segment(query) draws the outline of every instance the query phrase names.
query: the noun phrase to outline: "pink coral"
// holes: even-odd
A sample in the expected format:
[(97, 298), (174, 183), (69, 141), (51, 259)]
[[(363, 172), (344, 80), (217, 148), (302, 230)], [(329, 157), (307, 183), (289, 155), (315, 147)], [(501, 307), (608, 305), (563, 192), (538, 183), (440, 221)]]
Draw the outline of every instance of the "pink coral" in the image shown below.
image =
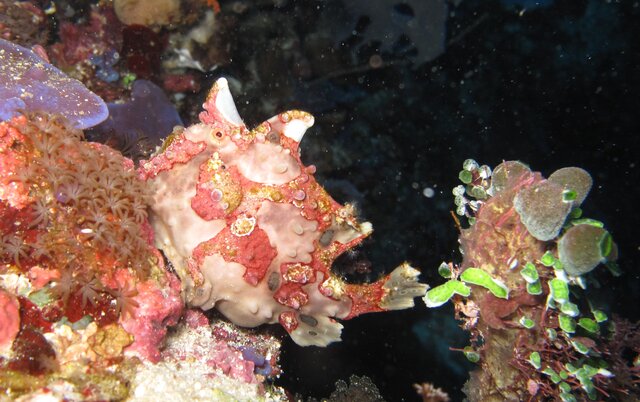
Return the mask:
[(200, 116), (201, 123), (175, 133), (163, 144), (163, 151), (141, 164), (140, 176), (149, 182), (153, 192), (151, 221), (157, 235), (156, 243), (170, 260), (181, 279), (188, 304), (206, 309), (216, 308), (238, 325), (252, 327), (265, 323), (281, 323), (299, 345), (323, 345), (340, 339), (341, 326), (333, 318), (350, 318), (363, 313), (413, 307), (413, 297), (423, 295), (427, 286), (417, 282), (418, 271), (404, 264), (387, 276), (370, 285), (349, 285), (332, 274), (331, 265), (337, 256), (358, 244), (372, 232), (371, 224), (357, 222), (352, 205), (341, 205), (331, 198), (314, 179), (315, 167), (302, 165), (299, 154), (299, 142), (314, 120), (310, 114), (297, 110), (285, 112), (271, 118), (252, 130), (247, 129), (237, 112), (225, 79), (219, 79), (211, 90)]
[(207, 363), (213, 367), (220, 369), (224, 374), (247, 383), (256, 383), (257, 381), (254, 375), (254, 363), (244, 359), (241, 352), (233, 349), (223, 342), (220, 342), (215, 344), (208, 357)]
[(165, 288), (159, 288), (155, 280), (148, 280), (137, 284), (136, 289), (137, 293), (134, 297), (135, 305), (132, 309), (132, 314), (122, 316), (120, 322), (122, 326), (126, 331), (134, 336), (134, 343), (127, 348), (126, 352), (134, 354), (154, 362), (160, 361), (160, 353), (159, 348), (167, 332), (168, 326), (176, 325), (183, 311), (183, 306), (180, 294), (180, 284), (177, 278), (165, 271), (166, 283)]
[[(178, 278), (166, 270), (160, 252), (153, 247), (154, 235), (147, 218), (145, 184), (136, 177), (133, 162), (103, 145), (84, 141), (81, 132), (70, 128), (62, 119), (46, 115), (18, 116), (0, 124), (0, 167), (3, 173), (0, 183), (0, 273), (24, 282), (20, 300), (23, 318), (16, 343), (23, 342), (23, 329), (30, 326), (42, 336), (52, 332), (52, 324), (64, 318), (74, 324), (88, 315), (101, 330), (111, 325), (129, 333), (134, 341), (126, 351), (145, 359), (156, 361), (168, 326), (176, 324), (182, 312), (183, 305)], [(11, 339), (11, 327), (7, 323), (5, 339)], [(17, 295), (16, 285), (10, 291)], [(22, 356), (29, 360), (28, 352)], [(10, 317), (8, 309), (4, 317)]]
[(28, 167), (28, 162), (25, 156), (19, 153), (10, 151), (18, 146), (25, 140), (25, 136), (18, 128), (3, 124), (0, 127), (0, 171), (5, 172), (16, 171), (15, 178), (7, 174), (3, 174), (0, 178), (0, 201), (6, 202), (9, 207), (16, 209), (22, 209), (31, 202), (28, 192), (28, 186), (25, 181), (30, 171)]
[(20, 327), (19, 303), (15, 296), (1, 289), (0, 290), (0, 353), (8, 351), (11, 347)]

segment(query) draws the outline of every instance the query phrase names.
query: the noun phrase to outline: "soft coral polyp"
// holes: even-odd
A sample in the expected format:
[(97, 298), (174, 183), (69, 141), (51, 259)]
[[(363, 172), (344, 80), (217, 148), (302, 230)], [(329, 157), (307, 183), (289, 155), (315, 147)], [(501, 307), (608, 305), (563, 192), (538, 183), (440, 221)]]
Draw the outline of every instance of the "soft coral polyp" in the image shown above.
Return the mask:
[[(53, 324), (65, 318), (72, 324), (88, 315), (100, 328), (116, 324), (130, 329), (135, 339), (129, 350), (143, 358), (155, 358), (168, 324), (177, 322), (183, 308), (176, 279), (165, 269), (162, 257), (153, 246), (153, 233), (146, 219), (146, 201), (148, 196), (144, 182), (138, 179), (132, 162), (106, 146), (84, 141), (81, 132), (70, 128), (61, 118), (44, 115), (18, 116), (0, 124), (0, 167), (4, 170), (0, 182), (0, 234), (3, 246), (0, 250), (1, 275), (16, 282), (11, 292), (27, 295), (20, 298), (22, 331), (30, 329), (46, 334), (54, 331)], [(151, 306), (149, 299), (162, 306)]]

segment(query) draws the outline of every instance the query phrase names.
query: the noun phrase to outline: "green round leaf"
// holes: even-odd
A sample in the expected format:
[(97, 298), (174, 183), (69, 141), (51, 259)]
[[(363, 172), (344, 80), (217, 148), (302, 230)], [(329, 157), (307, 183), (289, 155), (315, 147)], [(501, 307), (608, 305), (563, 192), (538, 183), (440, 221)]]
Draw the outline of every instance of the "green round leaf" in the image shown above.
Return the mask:
[(459, 281), (455, 280), (449, 280), (443, 284), (429, 290), (423, 298), (426, 305), (431, 308), (438, 307), (444, 304), (452, 298), (455, 293), (466, 297), (470, 295), (470, 288)]
[(593, 310), (592, 312), (595, 320), (596, 322), (601, 323), (607, 321), (608, 318), (606, 314), (600, 310)]
[(442, 262), (438, 268), (438, 271), (439, 275), (447, 279), (451, 278), (452, 274), (450, 266), (445, 262)]
[(534, 264), (530, 262), (528, 262), (525, 266), (520, 272), (521, 276), (529, 283), (535, 283), (539, 278), (538, 272)]
[(598, 333), (599, 329), (599, 325), (598, 324), (595, 320), (588, 318), (580, 318), (578, 321), (578, 325), (593, 334)]
[(560, 307), (560, 311), (565, 314), (572, 317), (577, 317), (580, 313), (577, 305), (571, 302), (567, 301), (567, 302), (562, 303)]
[(590, 349), (586, 346), (580, 342), (576, 340), (571, 340), (570, 343), (571, 343), (575, 350), (582, 354), (588, 354)]
[(527, 283), (526, 288), (528, 293), (532, 295), (538, 295), (542, 294), (542, 286), (540, 281), (539, 280), (533, 283)]
[(466, 346), (463, 351), (465, 355), (465, 356), (469, 361), (473, 363), (477, 363), (480, 359), (480, 354), (476, 351), (470, 346)]
[(546, 368), (542, 370), (542, 373), (550, 377), (550, 380), (555, 384), (559, 383), (561, 381), (561, 377), (557, 374), (553, 368), (549, 367), (544, 367)]
[(507, 287), (500, 281), (491, 277), (487, 272), (478, 268), (471, 267), (463, 271), (460, 277), (461, 280), (467, 283), (484, 287), (497, 297), (507, 299), (509, 292)]
[(533, 328), (535, 326), (535, 322), (529, 318), (525, 317), (521, 317), (519, 321), (520, 325), (522, 325), (524, 328), (529, 329)]
[(543, 265), (547, 267), (551, 267), (554, 263), (556, 260), (555, 256), (549, 251), (547, 251), (541, 258), (541, 260), (540, 260)]
[(539, 353), (540, 352), (534, 351), (529, 356), (529, 361), (532, 365), (534, 367), (537, 369), (540, 369), (541, 367), (541, 357)]
[(571, 190), (564, 190), (563, 195), (563, 201), (567, 202), (571, 202), (577, 199), (577, 194), (575, 191)]
[(567, 315), (560, 313), (558, 319), (559, 325), (562, 330), (567, 333), (574, 333), (576, 329), (576, 325), (575, 320), (571, 317)]
[(478, 162), (473, 159), (466, 159), (463, 163), (463, 169), (467, 171), (471, 171), (475, 170), (479, 168), (479, 166)]
[(467, 184), (471, 183), (472, 179), (473, 181), (473, 176), (471, 172), (466, 170), (463, 170), (459, 172), (459, 178), (462, 183)]
[(561, 304), (569, 300), (569, 291), (567, 282), (563, 280), (558, 278), (553, 278), (549, 283), (550, 290), (552, 298), (556, 301)]

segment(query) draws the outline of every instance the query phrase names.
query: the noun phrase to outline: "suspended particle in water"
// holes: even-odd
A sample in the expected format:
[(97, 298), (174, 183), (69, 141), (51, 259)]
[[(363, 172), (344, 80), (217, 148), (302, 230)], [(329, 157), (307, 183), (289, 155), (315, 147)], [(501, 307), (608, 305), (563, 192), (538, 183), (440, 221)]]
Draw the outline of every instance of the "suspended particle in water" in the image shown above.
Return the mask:
[(422, 192), (423, 195), (428, 198), (433, 198), (435, 194), (435, 192), (433, 188), (429, 187), (425, 187)]

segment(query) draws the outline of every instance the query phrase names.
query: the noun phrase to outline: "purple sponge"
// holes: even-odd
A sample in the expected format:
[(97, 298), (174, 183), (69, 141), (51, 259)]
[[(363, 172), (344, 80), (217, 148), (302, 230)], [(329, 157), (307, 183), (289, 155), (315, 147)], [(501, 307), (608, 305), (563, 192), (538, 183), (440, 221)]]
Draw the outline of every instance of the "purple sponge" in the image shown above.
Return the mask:
[(62, 115), (76, 128), (83, 129), (94, 126), (107, 118), (108, 110), (104, 101), (94, 93), (90, 91), (80, 82), (67, 76), (57, 68), (46, 62), (29, 49), (17, 45), (0, 38), (0, 120), (7, 120), (23, 112), (43, 112)]
[(161, 88), (150, 81), (139, 79), (132, 84), (131, 100), (123, 103), (108, 103), (109, 118), (91, 131), (97, 133), (110, 133), (135, 139), (146, 138), (154, 146), (162, 144), (162, 139), (171, 134), (174, 126), (184, 124), (174, 106)]

